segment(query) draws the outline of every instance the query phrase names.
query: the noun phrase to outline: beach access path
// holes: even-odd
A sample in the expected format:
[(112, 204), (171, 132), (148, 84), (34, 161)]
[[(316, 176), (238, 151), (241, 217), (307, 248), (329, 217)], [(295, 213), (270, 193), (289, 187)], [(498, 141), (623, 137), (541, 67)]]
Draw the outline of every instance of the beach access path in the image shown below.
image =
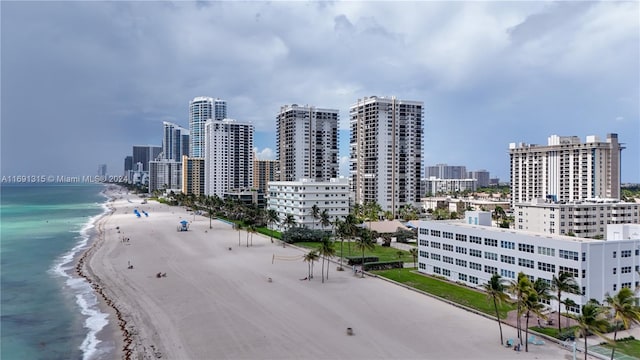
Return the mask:
[[(338, 272), (332, 263), (328, 279), (321, 283), (321, 262), (316, 263), (312, 281), (300, 280), (307, 276), (307, 264), (301, 259), (305, 251), (289, 246), (285, 248), (262, 235), (253, 234), (253, 246), (246, 247), (247, 233), (234, 230), (228, 223), (214, 220), (210, 230), (208, 217), (194, 215), (181, 207), (173, 207), (150, 201), (146, 204), (131, 194), (112, 201), (114, 212), (103, 219), (102, 235), (86, 262), (91, 274), (121, 314), (132, 341), (127, 354), (132, 359), (478, 359), (571, 359), (571, 353), (554, 344), (531, 345), (528, 353), (514, 351), (501, 346), (496, 322), (418, 293), (372, 277), (359, 278), (350, 271)], [(503, 325), (505, 339), (516, 337), (515, 328)], [(181, 220), (189, 221), (189, 231), (178, 232), (177, 228)], [(148, 216), (135, 216), (133, 209), (146, 212)], [(347, 335), (347, 328), (352, 328), (353, 336)]]

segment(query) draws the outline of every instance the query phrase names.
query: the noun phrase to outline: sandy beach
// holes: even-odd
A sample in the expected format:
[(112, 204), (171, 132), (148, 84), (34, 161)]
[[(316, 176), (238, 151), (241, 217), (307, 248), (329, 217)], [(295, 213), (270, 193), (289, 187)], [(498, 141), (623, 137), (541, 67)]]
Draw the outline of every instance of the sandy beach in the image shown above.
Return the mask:
[[(110, 321), (118, 323), (122, 350), (116, 356), (127, 359), (481, 359), (570, 359), (572, 354), (551, 342), (541, 346), (530, 345), (529, 352), (515, 352), (500, 345), (497, 322), (374, 277), (357, 278), (351, 271), (338, 272), (332, 263), (328, 281), (321, 283), (319, 261), (315, 266), (315, 277), (312, 281), (300, 280), (307, 276), (307, 264), (301, 259), (305, 251), (289, 246), (285, 248), (262, 235), (253, 234), (253, 246), (246, 247), (246, 232), (236, 232), (228, 223), (214, 220), (210, 230), (208, 218), (194, 215), (181, 207), (171, 207), (152, 201), (143, 205), (139, 197), (111, 191), (113, 212), (102, 218), (96, 227), (99, 231), (92, 247), (78, 266), (85, 272), (112, 311)], [(176, 228), (183, 219), (189, 221), (189, 231), (179, 233)], [(516, 338), (515, 328), (503, 326), (505, 338)], [(142, 213), (141, 218), (134, 215), (134, 208)], [(349, 327), (353, 329), (353, 337), (346, 334)], [(157, 273), (167, 273), (158, 278)]]

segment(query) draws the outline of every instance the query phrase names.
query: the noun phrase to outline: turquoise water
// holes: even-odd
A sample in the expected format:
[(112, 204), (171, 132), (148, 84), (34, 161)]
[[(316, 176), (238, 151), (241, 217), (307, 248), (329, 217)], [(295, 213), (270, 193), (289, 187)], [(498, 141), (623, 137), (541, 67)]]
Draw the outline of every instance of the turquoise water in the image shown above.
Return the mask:
[(0, 213), (0, 272), (1, 338), (0, 359), (91, 359), (100, 357), (100, 345), (94, 334), (106, 324), (106, 315), (97, 310), (95, 296), (86, 282), (76, 277), (73, 270), (73, 258), (85, 248), (95, 218), (104, 212), (105, 197), (100, 194), (103, 189), (102, 184), (80, 185), (6, 185), (1, 186)]

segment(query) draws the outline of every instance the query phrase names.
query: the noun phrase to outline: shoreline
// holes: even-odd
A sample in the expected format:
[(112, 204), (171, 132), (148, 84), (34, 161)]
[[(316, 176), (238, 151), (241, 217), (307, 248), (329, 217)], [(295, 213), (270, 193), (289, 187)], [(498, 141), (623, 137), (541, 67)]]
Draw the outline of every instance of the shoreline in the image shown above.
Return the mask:
[[(98, 301), (98, 308), (103, 312), (108, 313), (108, 319), (115, 319), (115, 321), (108, 321), (107, 325), (100, 330), (95, 336), (103, 343), (114, 343), (114, 348), (109, 350), (106, 356), (110, 359), (131, 359), (132, 352), (129, 348), (132, 341), (131, 336), (126, 327), (127, 323), (123, 318), (120, 310), (116, 307), (114, 302), (105, 292), (100, 280), (91, 270), (87, 265), (87, 261), (101, 244), (104, 240), (104, 227), (110, 217), (116, 210), (112, 203), (115, 199), (114, 190), (113, 185), (108, 185), (102, 192), (107, 198), (105, 204), (108, 210), (94, 221), (94, 231), (90, 236), (88, 242), (89, 246), (77, 256), (74, 262), (75, 274), (86, 281), (92, 289)], [(124, 188), (118, 186), (119, 191)]]

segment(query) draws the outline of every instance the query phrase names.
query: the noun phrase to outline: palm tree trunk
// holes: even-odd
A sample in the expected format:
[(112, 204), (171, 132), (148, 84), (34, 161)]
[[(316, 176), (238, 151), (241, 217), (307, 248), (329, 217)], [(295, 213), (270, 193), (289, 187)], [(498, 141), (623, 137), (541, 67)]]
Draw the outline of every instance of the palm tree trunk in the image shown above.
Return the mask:
[(344, 239), (341, 239), (341, 243), (340, 258), (340, 268), (344, 267), (343, 266), (343, 245)]
[(614, 335), (612, 348), (611, 359), (612, 360), (614, 359), (614, 355), (616, 348), (616, 342), (618, 325), (618, 321), (617, 320), (614, 324), (615, 328), (614, 329)]
[(308, 273), (307, 280), (310, 281), (311, 277), (311, 261), (309, 261), (308, 266)]
[(321, 273), (322, 283), (324, 283), (324, 256), (322, 256), (322, 266)]
[(528, 325), (530, 313), (531, 312), (527, 311), (526, 316), (525, 336), (525, 342), (526, 340), (525, 347), (525, 352), (528, 352), (528, 342), (529, 344), (528, 337)]
[(558, 335), (560, 335), (561, 331), (561, 317), (560, 313), (561, 309), (561, 292), (558, 292)]
[(503, 340), (503, 335), (501, 327), (501, 323), (498, 310), (497, 304), (495, 296), (493, 298), (494, 306), (496, 313), (496, 317), (498, 322), (500, 334), (500, 337), (501, 345), (504, 345)]
[(584, 360), (588, 360), (587, 357), (587, 338), (586, 331), (584, 331), (583, 335), (585, 344), (584, 347)]
[(364, 278), (364, 255), (365, 251), (363, 246), (362, 254), (361, 271), (361, 278)]
[(326, 277), (327, 281), (329, 279), (329, 275), (330, 261), (330, 257), (327, 257), (327, 266)]

